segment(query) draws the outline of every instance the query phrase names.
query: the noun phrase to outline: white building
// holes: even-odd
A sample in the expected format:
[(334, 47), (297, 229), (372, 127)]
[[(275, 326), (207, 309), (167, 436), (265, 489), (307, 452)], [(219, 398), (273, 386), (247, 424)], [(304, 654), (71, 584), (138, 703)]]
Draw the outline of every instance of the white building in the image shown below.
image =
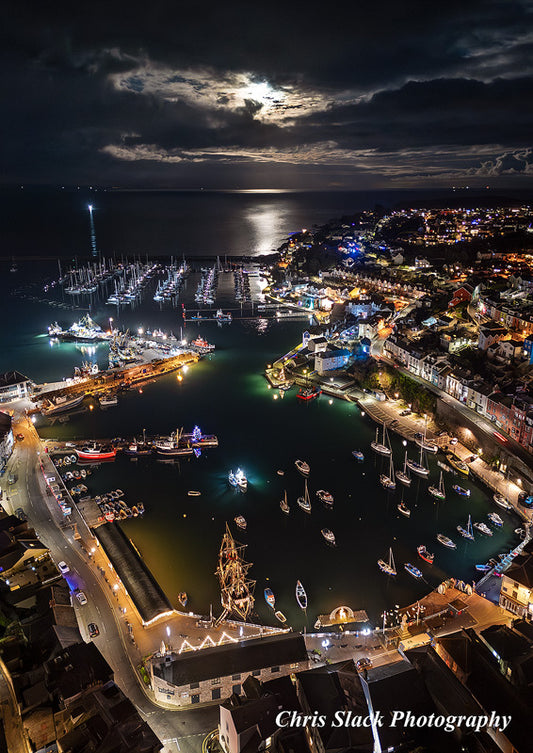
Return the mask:
[(19, 372), (12, 371), (0, 374), (0, 403), (5, 402), (9, 402), (27, 397), (30, 393), (31, 389), (32, 381)]

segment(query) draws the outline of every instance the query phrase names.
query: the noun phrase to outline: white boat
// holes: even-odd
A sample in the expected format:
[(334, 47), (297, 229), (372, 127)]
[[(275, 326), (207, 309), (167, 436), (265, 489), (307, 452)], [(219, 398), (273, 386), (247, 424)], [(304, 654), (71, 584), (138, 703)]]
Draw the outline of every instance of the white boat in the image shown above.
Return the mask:
[(240, 490), (244, 492), (247, 490), (248, 483), (247, 478), (243, 471), (239, 467), (235, 473), (235, 477), (237, 482), (237, 485)]
[(397, 506), (398, 511), (402, 514), (407, 517), (410, 517), (411, 513), (411, 511), (405, 504), (402, 500)]
[(441, 500), (445, 500), (446, 496), (442, 471), (441, 470), (438, 487), (432, 486), (432, 485), (428, 487), (428, 490), (431, 495), (437, 499)]
[(420, 570), (410, 563), (404, 563), (404, 569), (410, 574), (414, 577), (418, 579), (422, 578), (423, 576), (422, 572)]
[(355, 459), (360, 462), (363, 462), (365, 458), (363, 452), (359, 450), (354, 450), (353, 449), (352, 454)]
[(321, 489), (316, 492), (316, 494), (320, 501), (329, 507), (333, 506), (334, 500), (333, 495), (329, 492)]
[(424, 425), (424, 432), (422, 438), (415, 438), (415, 443), (420, 446), (424, 450), (433, 453), (437, 453), (439, 448), (438, 445), (433, 442), (429, 441), (426, 437), (427, 429), (427, 416)]
[(49, 402), (47, 406), (41, 408), (41, 414), (45, 416), (53, 416), (73, 409), (81, 404), (85, 397), (85, 393), (83, 393), (73, 398), (69, 398), (66, 396), (58, 396)]
[(282, 511), (286, 514), (290, 514), (290, 508), (287, 501), (287, 493), (285, 490), (284, 494), (284, 498), (280, 501), (280, 507)]
[(116, 394), (104, 394), (99, 397), (99, 403), (101, 407), (105, 407), (114, 406), (118, 404), (118, 399)]
[(310, 467), (308, 463), (299, 459), (295, 461), (295, 465), (298, 470), (298, 471), (303, 474), (301, 475), (308, 476), (310, 471)]
[(418, 475), (425, 477), (429, 475), (429, 469), (423, 465), (423, 447), (420, 447), (420, 457), (418, 462), (409, 458), (406, 459), (406, 466), (412, 471)]
[(438, 534), (437, 535), (437, 540), (442, 544), (447, 547), (452, 549), (456, 549), (456, 545), (451, 539), (444, 535), (440, 533)]
[(452, 486), (452, 489), (458, 494), (462, 496), (466, 496), (469, 497), (471, 493), (471, 489), (466, 489), (457, 484)]
[(512, 510), (513, 508), (512, 504), (500, 493), (494, 493), (493, 498), (494, 502), (503, 509), (508, 510)]
[(296, 584), (295, 593), (297, 602), (301, 609), (305, 611), (307, 607), (307, 595), (303, 586), (299, 579)]
[(327, 528), (323, 528), (322, 530), (321, 528), (321, 533), (325, 540), (329, 543), (333, 545), (337, 544), (336, 543), (335, 536), (333, 532), (329, 529)]
[(498, 527), (502, 527), (504, 525), (504, 521), (502, 519), (497, 513), (492, 512), (487, 514), (487, 516), (492, 523)]
[(297, 498), (297, 503), (302, 509), (309, 514), (311, 513), (311, 505), (309, 497), (308, 489), (307, 484), (307, 479), (305, 479), (304, 484), (304, 495)]
[(196, 490), (189, 490), (188, 492), (188, 496), (200, 496), (201, 494), (201, 492)]
[(468, 520), (467, 527), (466, 529), (460, 525), (457, 526), (457, 531), (465, 538), (469, 540), (474, 540), (474, 536), (473, 532), (471, 519), (471, 515), (469, 515)]
[(412, 480), (408, 472), (407, 463), (407, 451), (405, 451), (404, 463), (403, 470), (396, 471), (396, 477), (399, 482), (408, 487), (411, 485)]
[(386, 427), (384, 421), (383, 426), (383, 438), (381, 444), (379, 441), (379, 430), (376, 426), (376, 435), (375, 439), (371, 444), (372, 449), (379, 454), (388, 456), (392, 454), (392, 450), (390, 446), (386, 442)]
[(237, 487), (237, 480), (235, 475), (233, 471), (231, 469), (228, 475), (228, 480), (231, 486), (236, 487)]
[(237, 515), (234, 519), (235, 522), (238, 527), (244, 530), (246, 530), (247, 526), (247, 523), (245, 519), (242, 515)]
[(281, 611), (277, 611), (275, 612), (275, 616), (281, 623), (285, 623), (286, 621), (286, 617)]
[(379, 480), (382, 486), (386, 489), (390, 491), (394, 491), (396, 487), (394, 468), (392, 452), (389, 458), (389, 468), (388, 475), (385, 473), (380, 474)]
[(391, 547), (389, 550), (389, 559), (386, 563), (382, 558), (377, 561), (378, 566), (382, 571), (388, 575), (394, 576), (397, 575), (396, 565), (395, 564), (392, 549)]
[(485, 523), (481, 522), (475, 522), (474, 521), (473, 526), (475, 528), (486, 535), (491, 536), (493, 535), (493, 532)]

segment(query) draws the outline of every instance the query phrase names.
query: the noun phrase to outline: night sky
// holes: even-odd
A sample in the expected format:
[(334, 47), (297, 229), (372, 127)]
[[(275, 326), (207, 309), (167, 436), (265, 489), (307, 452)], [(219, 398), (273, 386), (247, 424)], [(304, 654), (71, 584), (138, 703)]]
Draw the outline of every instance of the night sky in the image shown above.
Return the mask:
[(2, 58), (2, 179), (5, 184), (83, 184), (209, 188), (349, 188), (445, 186), (509, 186), (529, 188), (533, 174), (533, 2), (529, 0), (484, 0), (337, 2), (153, 2), (8, 2), (3, 3), (0, 54)]

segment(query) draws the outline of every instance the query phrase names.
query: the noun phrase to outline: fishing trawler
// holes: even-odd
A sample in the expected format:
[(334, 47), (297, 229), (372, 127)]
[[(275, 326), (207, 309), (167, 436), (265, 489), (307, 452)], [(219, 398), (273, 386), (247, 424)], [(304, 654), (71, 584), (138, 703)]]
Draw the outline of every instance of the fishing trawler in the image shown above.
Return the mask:
[(171, 434), (167, 439), (159, 439), (153, 442), (153, 448), (158, 454), (170, 457), (192, 455), (193, 453), (193, 449), (188, 442), (181, 444), (181, 430), (176, 430), (175, 434)]
[(57, 415), (72, 410), (80, 405), (83, 401), (85, 397), (85, 392), (80, 395), (75, 396), (77, 397), (58, 396), (48, 402), (42, 407), (40, 409), (41, 414), (47, 417)]
[(110, 460), (115, 458), (117, 450), (115, 447), (107, 446), (102, 446), (95, 443), (91, 445), (86, 446), (81, 449), (75, 449), (75, 451), (79, 460), (88, 461), (95, 461)]
[(301, 609), (305, 611), (307, 607), (307, 595), (302, 583), (298, 580), (296, 584), (295, 593), (297, 602)]
[(384, 421), (383, 424), (383, 435), (382, 442), (379, 442), (379, 430), (376, 426), (376, 433), (375, 440), (371, 442), (371, 448), (379, 454), (388, 456), (391, 455), (392, 451), (391, 447), (390, 447), (386, 437), (386, 426)]
[(304, 387), (300, 388), (296, 396), (298, 400), (308, 401), (312, 400), (316, 398), (321, 394), (322, 390), (317, 386), (312, 387)]
[(412, 479), (408, 473), (407, 460), (407, 449), (405, 452), (403, 470), (396, 471), (396, 476), (397, 480), (405, 486), (410, 487)]
[(311, 514), (311, 503), (309, 497), (308, 489), (307, 484), (307, 479), (305, 479), (304, 484), (304, 495), (297, 498), (297, 503), (306, 513)]
[(389, 550), (389, 559), (386, 563), (382, 558), (377, 561), (378, 566), (384, 573), (388, 575), (393, 576), (397, 575), (396, 565), (395, 564), (393, 555), (392, 546)]
[(445, 500), (446, 496), (442, 471), (441, 470), (438, 488), (432, 485), (428, 487), (428, 490), (431, 495), (437, 499), (441, 500)]

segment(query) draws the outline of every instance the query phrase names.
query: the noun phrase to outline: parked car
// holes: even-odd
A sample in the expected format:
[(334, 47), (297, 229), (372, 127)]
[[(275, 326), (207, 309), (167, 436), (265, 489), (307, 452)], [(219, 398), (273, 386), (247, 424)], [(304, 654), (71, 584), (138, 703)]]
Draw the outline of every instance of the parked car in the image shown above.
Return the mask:
[(456, 437), (451, 437), (449, 440), (449, 444), (452, 445), (457, 445), (458, 441), (458, 438)]
[(76, 592), (76, 597), (78, 601), (82, 606), (87, 604), (87, 598), (83, 591), (82, 592), (81, 590)]
[(98, 626), (94, 623), (89, 623), (88, 626), (89, 637), (93, 638), (99, 635), (99, 630)]
[(70, 570), (69, 566), (63, 561), (59, 561), (57, 566), (59, 570), (62, 574), (67, 574)]
[(411, 410), (409, 409), (404, 409), (400, 414), (400, 416), (409, 416), (411, 414)]
[(398, 425), (400, 420), (396, 419), (392, 421), (391, 420), (390, 427), (392, 428)]
[(361, 672), (370, 668), (372, 668), (372, 661), (367, 657), (363, 657), (356, 662), (356, 665), (357, 671)]

